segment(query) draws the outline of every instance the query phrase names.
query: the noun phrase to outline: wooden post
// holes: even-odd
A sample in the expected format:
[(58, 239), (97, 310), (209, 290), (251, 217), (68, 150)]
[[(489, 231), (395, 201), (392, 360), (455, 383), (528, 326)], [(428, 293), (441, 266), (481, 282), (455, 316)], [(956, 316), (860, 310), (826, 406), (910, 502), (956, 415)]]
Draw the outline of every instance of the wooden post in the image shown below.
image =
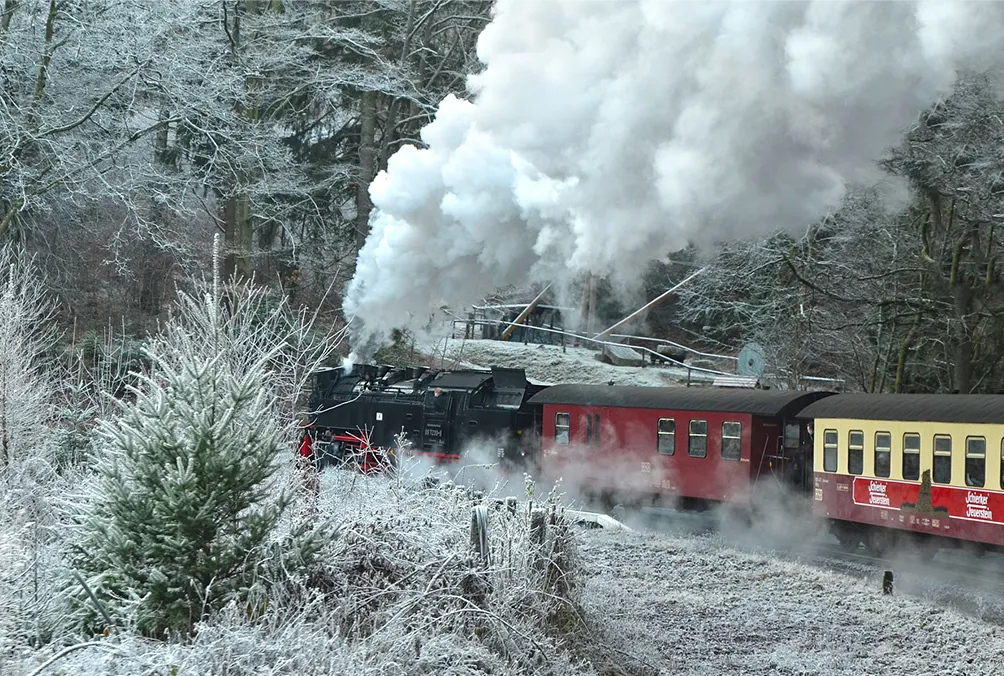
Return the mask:
[[(636, 318), (645, 314), (648, 310), (662, 302), (688, 283), (707, 269), (701, 268), (654, 299), (608, 328), (595, 335), (593, 338), (598, 340), (607, 336), (616, 329)], [(592, 330), (590, 327), (589, 331), (591, 334)]]
[(531, 543), (537, 546), (542, 546), (544, 541), (546, 522), (546, 513), (544, 509), (533, 509), (530, 518), (530, 539)]
[(481, 505), (472, 508), (471, 517), (471, 526), (470, 535), (472, 548), (481, 559), (483, 563), (488, 564), (489, 560), (488, 533), (488, 511), (486, 506)]
[(548, 283), (540, 293), (531, 302), (501, 334), (501, 340), (508, 340), (511, 336), (517, 325), (522, 324), (541, 300), (553, 283)]

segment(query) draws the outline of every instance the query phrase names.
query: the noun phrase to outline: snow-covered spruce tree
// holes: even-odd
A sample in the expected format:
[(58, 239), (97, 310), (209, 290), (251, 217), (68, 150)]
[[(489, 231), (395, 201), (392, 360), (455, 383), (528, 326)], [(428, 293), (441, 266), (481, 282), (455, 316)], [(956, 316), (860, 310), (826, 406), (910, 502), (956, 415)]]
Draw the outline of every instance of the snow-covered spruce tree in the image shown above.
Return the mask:
[(266, 293), (248, 284), (199, 297), (182, 294), (177, 312), (162, 335), (147, 348), (153, 371), (142, 375), (118, 418), (101, 422), (98, 429), (100, 485), (82, 517), (80, 534), (73, 546), (73, 565), (85, 576), (101, 607), (97, 609), (83, 589), (73, 595), (74, 615), (79, 626), (95, 631), (108, 623), (135, 624), (138, 630), (150, 636), (189, 632), (208, 613), (236, 600), (260, 610), (279, 571), (302, 571), (320, 547), (317, 528), (305, 521), (280, 530), (291, 496), (282, 468), (291, 458), (293, 420), (281, 412), (280, 400), (293, 397), (296, 373), (327, 357), (332, 340), (305, 340), (306, 328), (278, 302), (266, 313)]

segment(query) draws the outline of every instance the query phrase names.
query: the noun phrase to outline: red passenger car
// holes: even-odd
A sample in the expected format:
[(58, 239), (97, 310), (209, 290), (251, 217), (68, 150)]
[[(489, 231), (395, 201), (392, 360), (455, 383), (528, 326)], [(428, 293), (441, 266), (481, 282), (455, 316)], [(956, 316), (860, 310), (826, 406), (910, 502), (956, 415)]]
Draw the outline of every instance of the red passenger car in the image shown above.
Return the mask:
[(564, 486), (593, 495), (624, 500), (626, 496), (680, 499), (689, 505), (725, 502), (748, 507), (759, 479), (769, 477), (807, 491), (812, 478), (811, 449), (806, 423), (793, 418), (804, 406), (830, 393), (709, 388), (633, 387), (570, 384), (550, 387), (535, 395), (531, 403), (543, 405), (541, 475), (546, 480), (562, 479)]

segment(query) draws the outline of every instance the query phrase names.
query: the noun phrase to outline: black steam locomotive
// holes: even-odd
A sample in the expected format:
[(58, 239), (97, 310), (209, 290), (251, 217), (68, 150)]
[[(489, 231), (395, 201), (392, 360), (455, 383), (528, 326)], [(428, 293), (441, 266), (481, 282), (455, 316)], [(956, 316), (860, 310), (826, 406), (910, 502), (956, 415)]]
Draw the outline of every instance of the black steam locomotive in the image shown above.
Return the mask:
[[(366, 472), (397, 462), (401, 453), (428, 457), (437, 463), (453, 462), (472, 449), (488, 450), (493, 461), (510, 471), (534, 467), (538, 462), (540, 431), (540, 407), (528, 405), (529, 398), (546, 387), (529, 382), (523, 369), (457, 370), (435, 370), (422, 367), (394, 367), (386, 365), (356, 365), (318, 370), (310, 406), (311, 414), (300, 452), (312, 454), (319, 468), (353, 462)], [(480, 462), (487, 454), (474, 452)]]

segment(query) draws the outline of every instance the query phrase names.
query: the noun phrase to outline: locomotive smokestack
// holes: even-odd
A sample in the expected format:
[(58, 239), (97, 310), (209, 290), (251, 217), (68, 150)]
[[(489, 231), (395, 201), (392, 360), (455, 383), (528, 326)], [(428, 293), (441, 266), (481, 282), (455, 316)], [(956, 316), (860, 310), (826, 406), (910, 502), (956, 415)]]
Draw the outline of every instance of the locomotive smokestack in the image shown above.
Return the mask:
[(778, 228), (803, 229), (839, 203), (849, 182), (871, 180), (875, 161), (929, 103), (949, 90), (959, 69), (986, 69), (1004, 58), (1004, 3), (951, 1), (939, 2), (663, 2), (648, 0), (599, 3), (497, 0), (493, 19), (480, 36), (477, 53), (486, 68), (468, 80), (474, 103), (450, 95), (441, 103), (436, 119), (420, 133), (425, 147), (402, 146), (372, 183), (372, 226), (345, 299), (346, 315), (366, 320), (364, 334), (380, 334), (405, 324), (417, 329), (441, 303), (467, 305), (495, 285), (557, 279), (557, 288), (586, 271), (631, 278), (651, 259), (687, 245), (769, 232)]

